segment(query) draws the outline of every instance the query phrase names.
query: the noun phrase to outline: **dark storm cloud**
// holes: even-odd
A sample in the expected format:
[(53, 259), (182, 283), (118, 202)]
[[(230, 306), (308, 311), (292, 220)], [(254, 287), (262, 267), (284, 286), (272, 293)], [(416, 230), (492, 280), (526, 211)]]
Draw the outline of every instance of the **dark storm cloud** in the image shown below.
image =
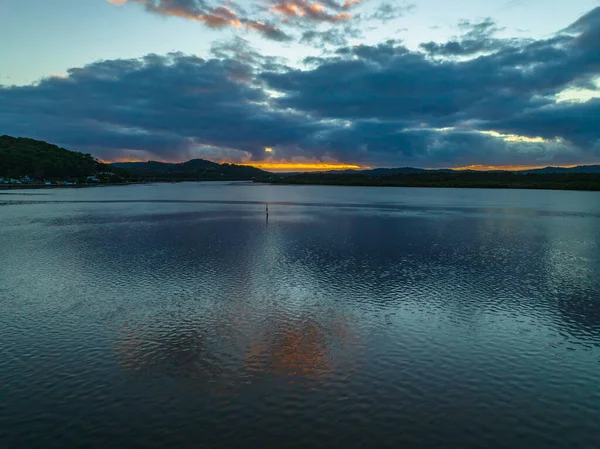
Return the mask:
[(3, 132), (42, 138), (78, 148), (93, 147), (99, 156), (124, 150), (144, 149), (161, 158), (168, 159), (179, 159), (186, 156), (194, 145), (207, 145), (253, 152), (261, 151), (275, 141), (282, 145), (292, 145), (318, 130), (319, 126), (299, 114), (271, 111), (266, 104), (268, 98), (262, 90), (253, 84), (254, 67), (234, 60), (208, 60), (176, 54), (165, 57), (150, 55), (140, 60), (103, 61), (78, 69), (70, 70), (68, 79), (48, 78), (35, 86), (0, 88), (0, 126)]
[[(339, 49), (334, 57), (320, 59), (318, 67), (307, 71), (295, 70), (284, 73), (262, 74), (265, 81), (273, 88), (285, 94), (278, 101), (279, 106), (309, 112), (312, 116), (351, 119), (384, 119), (408, 120), (440, 127), (455, 126), (466, 121), (485, 121), (505, 119), (529, 109), (536, 109), (554, 103), (554, 95), (566, 88), (575, 85), (587, 85), (600, 74), (600, 53), (592, 43), (600, 30), (597, 8), (566, 30), (578, 33), (570, 35), (563, 33), (546, 40), (522, 42), (517, 45), (512, 41), (491, 54), (464, 61), (453, 59), (438, 61), (428, 58), (426, 54), (412, 52), (392, 41), (376, 46), (360, 46)], [(480, 27), (485, 31), (489, 26)]]
[(579, 146), (591, 148), (600, 144), (600, 99), (596, 98), (583, 103), (561, 103), (534, 110), (522, 112), (502, 121), (494, 123), (495, 129), (505, 132), (507, 131), (516, 132), (523, 135), (534, 135), (546, 138), (562, 137), (567, 138)]
[(396, 166), (441, 167), (462, 166), (475, 164), (492, 165), (503, 165), (520, 164), (524, 165), (549, 164), (566, 164), (585, 159), (590, 154), (567, 142), (508, 142), (500, 138), (474, 130), (457, 128), (444, 130), (425, 128), (412, 128), (410, 123), (394, 121), (370, 120), (357, 120), (346, 126), (334, 126), (321, 131), (315, 138), (303, 143), (305, 148), (309, 148), (309, 153), (319, 158), (327, 156), (339, 160), (374, 166)]
[(320, 117), (332, 117), (350, 119), (374, 119), (378, 118), (423, 121), (440, 126), (451, 126), (468, 118), (487, 119), (508, 107), (511, 114), (510, 103), (548, 103), (549, 99), (521, 98), (527, 82), (521, 71), (513, 67), (496, 73), (492, 72), (497, 64), (493, 61), (479, 60), (464, 63), (452, 62), (436, 63), (429, 60), (422, 54), (414, 53), (392, 44), (374, 47), (362, 46), (338, 50), (339, 57), (322, 60), (320, 65), (311, 71), (293, 71), (283, 74), (263, 74), (264, 78), (271, 87), (286, 94), (278, 102), (281, 107), (303, 110)]
[[(103, 61), (69, 71), (68, 78), (46, 78), (36, 85), (21, 87), (0, 87), (0, 132), (43, 139), (77, 150), (89, 151), (102, 158), (113, 158), (139, 151), (151, 157), (172, 160), (185, 159), (208, 147), (217, 160), (244, 154), (255, 159), (265, 159), (264, 147), (273, 147), (276, 158), (328, 158), (371, 165), (412, 165), (429, 167), (476, 164), (553, 164), (597, 161), (600, 156), (600, 99), (580, 103), (556, 102), (556, 95), (569, 87), (593, 87), (600, 73), (600, 54), (597, 49), (600, 26), (600, 7), (552, 37), (535, 41), (507, 41), (482, 55), (469, 59), (446, 57), (438, 59), (425, 52), (413, 52), (396, 41), (339, 48), (329, 56), (312, 59), (311, 70), (291, 69), (277, 59), (264, 57), (240, 40), (213, 46), (214, 59), (207, 60), (175, 53), (167, 56), (148, 55), (142, 59)], [(488, 21), (477, 24), (462, 24), (466, 34), (486, 39), (495, 25)]]

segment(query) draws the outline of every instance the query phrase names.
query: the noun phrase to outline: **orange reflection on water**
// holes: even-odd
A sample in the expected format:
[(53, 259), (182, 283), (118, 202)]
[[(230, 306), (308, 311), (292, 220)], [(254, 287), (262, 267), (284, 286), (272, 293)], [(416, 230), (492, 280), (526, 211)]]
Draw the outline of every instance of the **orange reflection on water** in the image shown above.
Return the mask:
[(251, 347), (246, 356), (244, 363), (248, 369), (257, 373), (265, 374), (269, 373), (281, 378), (286, 378), (290, 380), (294, 378), (317, 380), (322, 379), (332, 370), (330, 352), (327, 335), (332, 331), (323, 328), (319, 323), (311, 320), (277, 329)]
[(347, 321), (339, 317), (331, 319), (321, 319), (310, 314), (300, 317), (271, 323), (247, 343), (245, 350), (235, 345), (228, 347), (215, 342), (214, 336), (222, 334), (223, 341), (247, 340), (248, 335), (243, 332), (230, 333), (232, 329), (225, 326), (198, 333), (189, 329), (175, 330), (164, 335), (159, 332), (139, 330), (132, 322), (122, 329), (114, 347), (115, 356), (121, 366), (136, 372), (150, 371), (168, 373), (180, 378), (187, 386), (208, 388), (215, 393), (227, 393), (233, 387), (243, 387), (273, 375), (287, 384), (314, 385), (314, 381), (321, 382), (334, 372), (334, 351), (340, 350), (335, 360), (341, 363), (344, 354), (357, 344), (355, 331)]

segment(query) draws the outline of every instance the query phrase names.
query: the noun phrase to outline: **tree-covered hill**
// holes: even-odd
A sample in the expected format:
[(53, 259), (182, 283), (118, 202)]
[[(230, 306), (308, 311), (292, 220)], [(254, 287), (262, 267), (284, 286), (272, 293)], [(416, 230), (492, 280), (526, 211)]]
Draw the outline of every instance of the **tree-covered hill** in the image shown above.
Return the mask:
[(164, 180), (190, 180), (194, 179), (203, 180), (216, 180), (220, 179), (233, 180), (241, 180), (260, 179), (265, 178), (271, 175), (270, 173), (250, 166), (245, 166), (225, 163), (221, 164), (201, 159), (194, 159), (189, 161), (181, 163), (166, 163), (153, 161), (145, 162), (126, 162), (110, 164), (112, 166), (130, 171), (132, 178)]
[(253, 167), (230, 164), (220, 164), (201, 159), (194, 159), (183, 163), (141, 162), (129, 162), (109, 164), (100, 163), (91, 155), (67, 150), (46, 142), (27, 138), (18, 138), (5, 135), (0, 137), (0, 177), (18, 179), (28, 176), (37, 180), (81, 180), (89, 176), (97, 175), (101, 182), (144, 181), (221, 180), (248, 180), (265, 178), (271, 174)]
[(0, 177), (17, 178), (28, 176), (40, 179), (52, 179), (79, 178), (93, 175), (97, 172), (98, 162), (89, 154), (70, 151), (52, 144), (27, 138), (19, 138), (3, 135), (0, 139)]

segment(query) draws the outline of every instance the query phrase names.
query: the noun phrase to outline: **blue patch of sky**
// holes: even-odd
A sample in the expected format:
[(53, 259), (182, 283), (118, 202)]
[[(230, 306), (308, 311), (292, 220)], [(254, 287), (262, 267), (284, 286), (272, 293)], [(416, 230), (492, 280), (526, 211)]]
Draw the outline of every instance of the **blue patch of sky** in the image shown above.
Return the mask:
[[(79, 67), (98, 60), (139, 57), (149, 53), (163, 54), (174, 51), (209, 57), (212, 43), (238, 35), (247, 38), (255, 48), (267, 55), (287, 57), (290, 64), (294, 65), (308, 55), (318, 55), (321, 51), (311, 46), (268, 41), (251, 31), (229, 28), (218, 30), (210, 29), (201, 23), (174, 17), (164, 17), (146, 12), (139, 4), (114, 5), (105, 0), (3, 0), (0, 4), (0, 85), (19, 85), (28, 84), (52, 74), (61, 74), (71, 67)], [(362, 23), (367, 28), (362, 39), (351, 39), (350, 43), (374, 44), (392, 38), (401, 39), (409, 48), (416, 49), (420, 43), (430, 41), (444, 42), (459, 33), (458, 22), (464, 19), (475, 21), (490, 17), (505, 29), (498, 36), (542, 38), (565, 27), (598, 4), (597, 0), (514, 0), (498, 1), (464, 0), (453, 2), (442, 0), (419, 0), (407, 15), (386, 23)], [(363, 18), (379, 4), (380, 0), (364, 0), (357, 11)], [(239, 2), (250, 10), (250, 1)], [(300, 30), (291, 29), (290, 33), (300, 35)]]

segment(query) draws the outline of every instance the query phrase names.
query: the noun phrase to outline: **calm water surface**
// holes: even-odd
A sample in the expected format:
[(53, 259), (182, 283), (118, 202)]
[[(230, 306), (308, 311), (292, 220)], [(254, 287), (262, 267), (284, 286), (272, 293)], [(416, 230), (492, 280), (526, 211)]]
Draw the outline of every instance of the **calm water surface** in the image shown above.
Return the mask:
[[(0, 192), (0, 448), (311, 448), (600, 448), (600, 194), (589, 192), (271, 186), (239, 183), (192, 183), (87, 189)], [(269, 202), (269, 221), (265, 220), (265, 202)]]

